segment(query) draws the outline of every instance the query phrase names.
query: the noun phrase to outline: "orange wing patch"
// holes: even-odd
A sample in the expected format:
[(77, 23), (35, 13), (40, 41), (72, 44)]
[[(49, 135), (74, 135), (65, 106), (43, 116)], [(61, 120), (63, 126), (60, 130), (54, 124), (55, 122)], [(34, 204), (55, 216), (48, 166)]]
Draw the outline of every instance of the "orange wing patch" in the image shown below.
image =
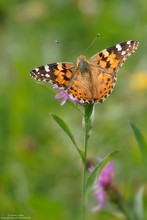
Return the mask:
[(66, 64), (59, 63), (58, 65), (57, 63), (57, 67), (54, 71), (54, 75), (56, 76), (55, 80), (57, 83), (66, 87), (68, 87), (70, 83), (70, 80), (72, 76), (72, 72), (70, 70), (70, 66), (69, 68), (68, 64), (64, 63)]
[(110, 95), (116, 82), (116, 81), (115, 77), (113, 77), (110, 75), (101, 71), (97, 78), (98, 84), (96, 94), (94, 98), (96, 100), (97, 97), (97, 101), (102, 102)]

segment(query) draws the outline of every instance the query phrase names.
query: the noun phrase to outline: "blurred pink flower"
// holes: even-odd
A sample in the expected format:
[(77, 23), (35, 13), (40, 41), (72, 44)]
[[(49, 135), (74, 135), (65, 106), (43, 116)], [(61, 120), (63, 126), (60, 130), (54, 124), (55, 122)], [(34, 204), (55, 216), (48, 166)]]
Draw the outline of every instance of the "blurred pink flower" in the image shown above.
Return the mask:
[(97, 184), (98, 184), (104, 188), (104, 189), (108, 189), (110, 186), (114, 177), (115, 169), (114, 163), (112, 162), (108, 162), (103, 169), (100, 174), (97, 180)]
[[(97, 211), (104, 208), (105, 204), (107, 200), (107, 194), (109, 189), (110, 189), (113, 179), (114, 179), (115, 167), (113, 162), (108, 162), (103, 169), (97, 179), (95, 185), (94, 191), (94, 195), (98, 203), (98, 205), (91, 210), (96, 211)], [(89, 169), (89, 170), (91, 173), (94, 168), (92, 165)], [(102, 159), (98, 159), (99, 163), (101, 160)]]

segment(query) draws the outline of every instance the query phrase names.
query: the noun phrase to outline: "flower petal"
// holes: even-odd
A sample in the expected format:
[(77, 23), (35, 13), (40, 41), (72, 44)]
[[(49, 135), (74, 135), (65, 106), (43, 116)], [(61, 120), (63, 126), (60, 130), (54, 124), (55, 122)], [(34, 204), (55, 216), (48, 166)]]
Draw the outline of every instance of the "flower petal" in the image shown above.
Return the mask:
[(92, 212), (93, 210), (94, 212), (104, 208), (106, 201), (106, 194), (104, 190), (101, 186), (96, 186), (96, 188), (94, 192), (94, 195), (97, 201), (98, 201), (98, 205), (96, 207), (92, 208)]
[(60, 104), (63, 105), (64, 105), (69, 97), (68, 93), (65, 91), (61, 91), (63, 92), (59, 92), (55, 97), (57, 99), (63, 98), (62, 99), (62, 100)]
[(66, 95), (64, 91), (61, 91), (63, 92), (58, 92), (60, 93), (56, 94), (55, 98), (57, 99), (64, 98)]
[(99, 185), (103, 186), (104, 188), (108, 188), (111, 184), (112, 181), (114, 177), (115, 167), (113, 163), (112, 162), (108, 162), (110, 163), (107, 163), (101, 172), (99, 176), (97, 181)]
[[(97, 206), (92, 209), (94, 212), (104, 208), (105, 204), (107, 200), (108, 191), (110, 188), (114, 177), (115, 167), (115, 166), (113, 162), (108, 162), (104, 167), (102, 170), (95, 183), (94, 193), (94, 197), (95, 197), (98, 203)], [(92, 172), (94, 168), (92, 164), (91, 166), (88, 167), (89, 172)], [(103, 159), (99, 158), (98, 157), (98, 162), (99, 162)]]

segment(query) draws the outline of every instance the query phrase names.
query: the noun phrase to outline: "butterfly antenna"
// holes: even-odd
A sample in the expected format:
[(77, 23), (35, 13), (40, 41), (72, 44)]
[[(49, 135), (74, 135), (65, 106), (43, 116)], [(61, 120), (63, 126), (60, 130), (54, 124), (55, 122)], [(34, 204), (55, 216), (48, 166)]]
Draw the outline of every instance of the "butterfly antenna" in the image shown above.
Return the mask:
[(97, 34), (96, 36), (89, 46), (85, 49), (84, 53), (91, 47), (100, 35), (101, 34)]
[(68, 47), (69, 46), (65, 45), (61, 42), (57, 40), (55, 40), (54, 42), (58, 47), (59, 45), (61, 49), (62, 48), (67, 49)]
[(54, 42), (57, 46), (58, 45), (60, 44), (58, 40), (54, 40), (56, 41)]

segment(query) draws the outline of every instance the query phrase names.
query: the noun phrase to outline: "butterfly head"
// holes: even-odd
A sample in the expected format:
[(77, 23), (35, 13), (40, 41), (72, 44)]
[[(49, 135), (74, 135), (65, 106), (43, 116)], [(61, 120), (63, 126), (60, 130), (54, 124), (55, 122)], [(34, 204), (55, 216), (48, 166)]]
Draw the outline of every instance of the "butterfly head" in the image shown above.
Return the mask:
[(77, 65), (81, 73), (85, 73), (89, 72), (89, 67), (90, 69), (89, 65), (88, 61), (87, 61), (85, 56), (81, 55), (77, 58)]

